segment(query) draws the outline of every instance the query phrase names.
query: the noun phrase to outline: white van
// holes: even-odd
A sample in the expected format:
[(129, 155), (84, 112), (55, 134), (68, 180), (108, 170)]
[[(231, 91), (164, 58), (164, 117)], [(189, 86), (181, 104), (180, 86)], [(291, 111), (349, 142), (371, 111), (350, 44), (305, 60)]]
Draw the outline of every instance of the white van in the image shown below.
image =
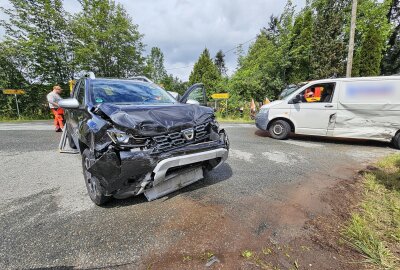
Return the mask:
[(278, 139), (286, 139), (291, 132), (298, 134), (367, 139), (388, 142), (392, 141), (396, 148), (400, 148), (400, 76), (387, 76), (383, 77), (373, 77), (329, 79), (314, 81), (308, 83), (281, 100), (275, 101), (261, 107), (260, 111), (256, 117), (256, 125), (259, 129), (269, 131), (272, 137)]

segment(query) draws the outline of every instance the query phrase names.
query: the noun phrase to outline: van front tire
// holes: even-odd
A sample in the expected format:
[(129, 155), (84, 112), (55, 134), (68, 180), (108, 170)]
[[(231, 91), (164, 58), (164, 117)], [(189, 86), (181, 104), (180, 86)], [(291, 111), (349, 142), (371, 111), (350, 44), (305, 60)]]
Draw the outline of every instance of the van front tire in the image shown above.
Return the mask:
[(291, 129), (290, 125), (287, 121), (281, 120), (275, 120), (270, 126), (268, 130), (272, 138), (282, 140), (287, 139), (291, 131)]
[(400, 132), (399, 132), (393, 137), (392, 142), (393, 147), (397, 148), (395, 149), (400, 149)]

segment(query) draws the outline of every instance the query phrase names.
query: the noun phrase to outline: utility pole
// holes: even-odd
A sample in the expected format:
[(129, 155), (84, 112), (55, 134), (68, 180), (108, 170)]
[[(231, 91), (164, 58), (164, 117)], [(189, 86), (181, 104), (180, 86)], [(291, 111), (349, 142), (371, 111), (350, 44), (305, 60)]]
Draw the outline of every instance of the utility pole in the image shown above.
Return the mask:
[(346, 77), (351, 77), (353, 61), (354, 47), (354, 42), (356, 25), (357, 7), (357, 0), (353, 0), (352, 6), (351, 21), (350, 32), (350, 36), (348, 52), (347, 66), (346, 73)]

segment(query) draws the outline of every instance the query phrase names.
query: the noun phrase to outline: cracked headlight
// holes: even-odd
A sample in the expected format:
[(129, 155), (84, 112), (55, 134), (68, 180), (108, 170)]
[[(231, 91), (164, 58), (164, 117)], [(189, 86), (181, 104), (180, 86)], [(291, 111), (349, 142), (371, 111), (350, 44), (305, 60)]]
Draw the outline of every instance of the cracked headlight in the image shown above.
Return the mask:
[(117, 130), (113, 129), (114, 130), (108, 130), (107, 133), (110, 138), (114, 143), (119, 144), (127, 144), (129, 141), (131, 137), (130, 135), (122, 131)]

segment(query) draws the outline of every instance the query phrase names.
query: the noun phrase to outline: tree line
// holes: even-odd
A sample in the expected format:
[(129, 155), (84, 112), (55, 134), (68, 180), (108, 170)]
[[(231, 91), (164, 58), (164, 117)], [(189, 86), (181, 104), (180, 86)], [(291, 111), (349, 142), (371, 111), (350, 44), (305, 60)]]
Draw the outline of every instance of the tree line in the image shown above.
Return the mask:
[[(261, 101), (266, 98), (273, 99), (277, 97), (284, 87), (288, 85), (318, 79), (333, 77), (345, 77), (351, 16), (351, 0), (309, 0), (300, 11), (296, 13), (294, 4), (289, 0), (286, 5), (282, 14), (278, 16), (272, 15), (264, 28), (262, 28), (246, 54), (242, 54), (240, 46), (238, 50), (238, 66), (232, 76), (228, 78), (209, 66), (211, 62), (208, 51), (204, 51), (195, 65), (190, 78), (191, 82), (201, 79), (210, 86), (213, 91), (227, 91), (231, 93), (232, 99), (231, 106), (237, 106), (240, 101), (253, 99)], [(372, 76), (400, 74), (400, 7), (399, 0), (358, 0), (357, 23), (356, 29), (354, 61), (352, 72), (352, 76)]]
[[(79, 0), (80, 11), (72, 15), (65, 11), (62, 0), (9, 0), (11, 8), (1, 8), (9, 19), (0, 21), (6, 32), (4, 41), (0, 42), (0, 88), (24, 88), (28, 93), (20, 98), (22, 113), (29, 116), (49, 117), (44, 96), (55, 83), (66, 86), (71, 77), (79, 77), (82, 70), (94, 71), (97, 76), (125, 78), (136, 75), (145, 75), (168, 90), (183, 93), (190, 84), (202, 81), (206, 86), (208, 96), (217, 92), (228, 92), (232, 95), (229, 104), (231, 111), (252, 98), (259, 101), (266, 97), (274, 99), (285, 86), (295, 83), (334, 76), (343, 77), (345, 73), (350, 21), (351, 0), (308, 0), (304, 8), (297, 12), (291, 0), (288, 1), (282, 14), (270, 16), (245, 54), (241, 46), (236, 49), (238, 66), (232, 75), (228, 77), (225, 62), (225, 54), (220, 50), (213, 58), (207, 48), (201, 53), (191, 72), (188, 82), (183, 82), (165, 70), (163, 52), (157, 47), (151, 48), (149, 55), (144, 55), (145, 47), (143, 36), (123, 6), (112, 0)], [(353, 71), (353, 76), (368, 76), (396, 74), (400, 72), (400, 7), (399, 0), (359, 0)], [(12, 97), (0, 94), (0, 116), (13, 117), (15, 113)]]

